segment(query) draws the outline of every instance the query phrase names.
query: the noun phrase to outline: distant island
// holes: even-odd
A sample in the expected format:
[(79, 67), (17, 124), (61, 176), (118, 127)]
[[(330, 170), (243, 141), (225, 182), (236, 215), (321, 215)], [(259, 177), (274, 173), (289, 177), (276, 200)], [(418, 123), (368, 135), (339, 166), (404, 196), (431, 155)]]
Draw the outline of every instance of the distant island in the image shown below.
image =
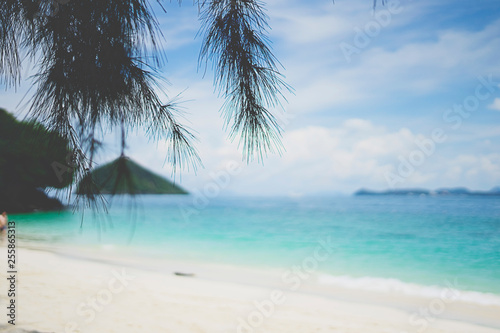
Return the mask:
[(466, 188), (462, 187), (455, 188), (443, 188), (435, 190), (419, 189), (397, 189), (381, 191), (374, 191), (366, 189), (360, 189), (354, 193), (355, 196), (372, 195), (387, 195), (410, 196), (418, 196), (422, 195), (437, 196), (500, 196), (500, 187), (495, 187), (488, 191), (472, 191)]
[[(92, 180), (99, 193), (104, 194), (188, 194), (188, 192), (164, 178), (146, 169), (127, 157), (121, 157), (113, 161), (95, 169), (91, 173), (88, 177), (92, 177)], [(87, 194), (85, 190), (85, 184), (89, 179), (85, 178), (77, 185), (77, 194)]]

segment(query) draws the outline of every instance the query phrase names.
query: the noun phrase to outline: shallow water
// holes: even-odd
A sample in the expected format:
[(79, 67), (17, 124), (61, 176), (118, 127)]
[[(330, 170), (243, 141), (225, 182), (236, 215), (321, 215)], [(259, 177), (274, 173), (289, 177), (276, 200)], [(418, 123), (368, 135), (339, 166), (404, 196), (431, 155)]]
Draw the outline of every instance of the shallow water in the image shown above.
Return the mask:
[[(200, 261), (259, 267), (288, 268), (306, 265), (321, 276), (320, 283), (383, 290), (397, 290), (407, 293), (430, 293), (435, 286), (447, 287), (449, 281), (458, 281), (459, 289), (480, 292), (467, 295), (480, 302), (486, 301), (500, 302), (500, 198), (488, 197), (410, 197), (386, 196), (295, 198), (220, 198), (203, 200), (192, 196), (168, 196), (157, 195), (139, 197), (134, 207), (125, 199), (113, 201), (108, 215), (95, 215), (86, 211), (81, 228), (82, 214), (69, 212), (11, 215), (10, 219), (16, 221), (18, 238), (23, 241), (70, 244), (128, 250), (140, 256)], [(328, 242), (333, 247), (326, 259), (310, 263), (320, 242)]]

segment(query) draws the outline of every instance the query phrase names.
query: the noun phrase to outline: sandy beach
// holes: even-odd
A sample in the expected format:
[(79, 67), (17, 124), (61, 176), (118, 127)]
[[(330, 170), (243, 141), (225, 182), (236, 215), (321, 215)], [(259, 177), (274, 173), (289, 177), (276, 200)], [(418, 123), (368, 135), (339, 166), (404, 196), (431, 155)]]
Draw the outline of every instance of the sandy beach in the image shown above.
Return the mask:
[(349, 0), (343, 1), (279, 0), (173, 1), (151, 0), (0, 0), (0, 179), (0, 333), (500, 333), (500, 0), (453, 1)]
[[(3, 314), (0, 329), (5, 332), (233, 332), (241, 333), (258, 332), (367, 332), (401, 333), (422, 332), (434, 333), (453, 332), (473, 332), (478, 333), (499, 332), (500, 320), (494, 318), (500, 308), (496, 305), (470, 305), (424, 299), (405, 300), (424, 312), (375, 304), (376, 297), (359, 290), (340, 289), (320, 290), (312, 283), (316, 278), (307, 279), (297, 290), (292, 290), (281, 284), (274, 273), (256, 272), (249, 269), (168, 261), (147, 261), (129, 257), (116, 257), (105, 252), (55, 248), (38, 248), (24, 246), (17, 249), (18, 267), (16, 290), (15, 326), (8, 324), (9, 317)], [(1, 306), (6, 311), (8, 285), (2, 282)], [(6, 260), (2, 260), (1, 280), (7, 280)], [(456, 320), (444, 319), (445, 314), (455, 313)], [(2, 258), (6, 258), (6, 247), (2, 246)], [(438, 309), (441, 302), (446, 309)]]

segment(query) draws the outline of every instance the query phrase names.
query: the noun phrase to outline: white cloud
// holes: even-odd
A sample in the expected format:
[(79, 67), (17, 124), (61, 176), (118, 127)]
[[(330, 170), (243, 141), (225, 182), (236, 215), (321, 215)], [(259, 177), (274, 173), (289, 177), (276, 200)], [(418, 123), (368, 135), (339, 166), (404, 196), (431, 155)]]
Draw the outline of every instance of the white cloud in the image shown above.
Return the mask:
[[(384, 187), (385, 180), (384, 173), (390, 168), (390, 164), (398, 153), (406, 152), (410, 149), (416, 136), (407, 129), (402, 129), (395, 132), (390, 132), (381, 127), (376, 126), (364, 119), (348, 119), (338, 128), (328, 128), (317, 126), (312, 126), (287, 132), (284, 137), (284, 143), (287, 148), (287, 153), (282, 157), (275, 157), (266, 162), (265, 168), (266, 172), (262, 174), (262, 168), (251, 165), (246, 168), (242, 175), (240, 190), (247, 191), (252, 194), (267, 183), (275, 184), (270, 192), (279, 193), (291, 193), (340, 192), (350, 192), (357, 186), (369, 185), (379, 187)], [(255, 180), (260, 179), (261, 183)]]
[[(415, 143), (417, 139), (422, 139), (422, 135), (417, 134), (406, 128), (393, 131), (375, 125), (365, 119), (349, 119), (336, 128), (328, 128), (320, 126), (309, 126), (304, 128), (288, 131), (283, 138), (288, 151), (281, 157), (274, 156), (265, 161), (264, 166), (257, 164), (244, 165), (243, 172), (232, 180), (229, 190), (242, 194), (284, 194), (288, 193), (303, 194), (343, 192), (350, 193), (361, 187), (382, 189), (390, 187), (385, 178), (386, 172), (397, 172), (399, 155), (408, 158), (410, 153), (418, 149)], [(455, 155), (454, 147), (436, 144), (436, 152), (427, 157), (423, 164), (416, 167), (414, 172), (397, 187), (421, 187), (434, 188), (444, 186), (468, 186), (474, 189), (491, 187), (500, 181), (500, 154), (492, 153), (481, 153), (462, 155)], [(227, 144), (215, 151), (216, 158), (206, 165), (207, 169), (198, 176), (205, 181), (198, 182), (195, 188), (201, 188), (205, 183), (210, 181), (210, 177), (204, 175), (211, 171), (220, 170), (229, 159), (239, 161), (240, 154), (234, 145)]]
[(495, 98), (492, 104), (490, 106), (489, 104), (489, 109), (496, 110), (496, 111), (500, 111), (500, 98)]
[[(282, 139), (287, 151), (281, 156), (269, 156), (262, 164), (256, 163), (247, 164), (243, 162), (241, 152), (236, 143), (228, 142), (224, 132), (214, 130), (214, 122), (219, 121), (215, 112), (210, 115), (200, 113), (194, 120), (199, 124), (204, 121), (213, 123), (201, 127), (201, 142), (199, 147), (205, 168), (198, 170), (197, 174), (190, 172), (181, 172), (181, 184), (189, 190), (201, 190), (208, 183), (212, 181), (210, 174), (222, 170), (233, 160), (243, 167), (243, 171), (239, 175), (232, 178), (229, 186), (222, 192), (255, 195), (328, 193), (337, 192), (350, 193), (361, 187), (381, 189), (390, 187), (385, 177), (387, 172), (397, 173), (400, 155), (407, 159), (412, 152), (419, 149), (415, 142), (425, 137), (405, 127), (393, 130), (377, 125), (366, 119), (354, 118), (347, 119), (337, 126), (330, 128), (316, 125), (293, 129), (286, 131)], [(495, 145), (485, 146), (485, 151), (468, 152), (463, 150), (463, 144), (449, 140), (442, 144), (436, 143), (435, 152), (426, 157), (423, 164), (415, 167), (414, 172), (396, 187), (421, 187), (434, 188), (446, 186), (467, 186), (474, 189), (489, 188), (500, 182), (500, 154), (492, 153)], [(171, 177), (171, 168), (167, 165), (163, 167), (167, 146), (161, 142), (156, 150), (144, 142), (132, 148), (131, 155), (144, 165), (167, 177)], [(469, 137), (466, 142), (484, 141), (480, 132), (474, 137)]]
[(470, 187), (474, 189), (489, 189), (500, 184), (500, 154), (496, 153), (487, 153), (485, 154), (466, 154), (458, 156), (448, 162), (449, 165), (453, 165), (452, 172), (442, 174), (445, 179), (445, 183), (461, 185)]
[[(353, 62), (348, 65), (339, 46), (343, 42), (351, 42), (355, 35), (353, 27), (360, 26), (373, 19), (368, 6), (363, 1), (343, 6), (339, 4), (314, 7), (310, 5), (283, 7), (270, 13), (273, 20), (273, 33), (281, 49), (277, 49), (279, 57), (286, 69), (285, 73), (289, 81), (295, 89), (296, 95), (290, 98), (291, 108), (310, 113), (372, 105), (403, 94), (413, 97), (435, 95), (449, 90), (451, 85), (468, 80), (474, 80), (477, 75), (500, 75), (500, 66), (496, 60), (500, 47), (500, 39), (497, 32), (500, 28), (500, 19), (479, 31), (455, 30), (450, 29), (429, 31), (424, 27), (419, 27), (418, 32), (398, 33), (396, 29), (405, 28), (421, 19), (416, 13), (425, 13), (426, 7), (433, 4), (412, 4), (401, 13), (393, 16), (393, 22), (381, 31), (361, 53), (353, 56)], [(385, 38), (387, 33), (392, 38)]]

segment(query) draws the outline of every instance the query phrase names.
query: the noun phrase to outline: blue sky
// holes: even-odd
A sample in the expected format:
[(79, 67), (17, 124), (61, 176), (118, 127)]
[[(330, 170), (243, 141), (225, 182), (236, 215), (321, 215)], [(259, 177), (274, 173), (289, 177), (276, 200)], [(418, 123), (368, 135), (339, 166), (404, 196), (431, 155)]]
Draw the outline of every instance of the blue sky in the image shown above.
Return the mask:
[[(182, 170), (176, 174), (176, 181), (190, 191), (202, 192), (216, 183), (220, 194), (263, 195), (304, 195), (353, 192), (362, 187), (375, 189), (415, 187), (437, 188), (447, 186), (465, 186), (475, 189), (489, 189), (500, 184), (500, 63), (500, 4), (496, 1), (427, 1), (391, 1), (373, 11), (371, 0), (342, 0), (334, 1), (277, 0), (265, 2), (272, 28), (269, 32), (275, 54), (284, 66), (283, 73), (296, 92), (288, 95), (284, 110), (275, 110), (284, 129), (283, 142), (286, 149), (282, 156), (270, 155), (261, 163), (244, 163), (237, 143), (228, 140), (219, 111), (223, 101), (214, 92), (212, 75), (196, 68), (201, 39), (195, 37), (199, 27), (197, 8), (187, 1), (181, 6), (166, 3), (167, 14), (158, 15), (165, 37), (168, 60), (161, 72), (171, 82), (165, 93), (172, 97), (182, 92), (186, 113), (186, 123), (198, 133), (198, 147), (204, 166), (195, 173), (191, 170)], [(164, 164), (167, 145), (148, 141), (141, 133), (130, 134), (128, 155), (141, 164), (169, 178), (172, 174), (170, 166)], [(21, 117), (24, 112), (17, 106), (31, 82), (27, 80), (17, 91), (1, 91), (1, 105)], [(108, 137), (108, 151), (99, 157), (104, 162), (115, 157), (118, 151), (113, 134)], [(214, 175), (229, 174), (229, 181), (213, 181)], [(238, 169), (230, 174), (227, 168), (236, 165)]]

